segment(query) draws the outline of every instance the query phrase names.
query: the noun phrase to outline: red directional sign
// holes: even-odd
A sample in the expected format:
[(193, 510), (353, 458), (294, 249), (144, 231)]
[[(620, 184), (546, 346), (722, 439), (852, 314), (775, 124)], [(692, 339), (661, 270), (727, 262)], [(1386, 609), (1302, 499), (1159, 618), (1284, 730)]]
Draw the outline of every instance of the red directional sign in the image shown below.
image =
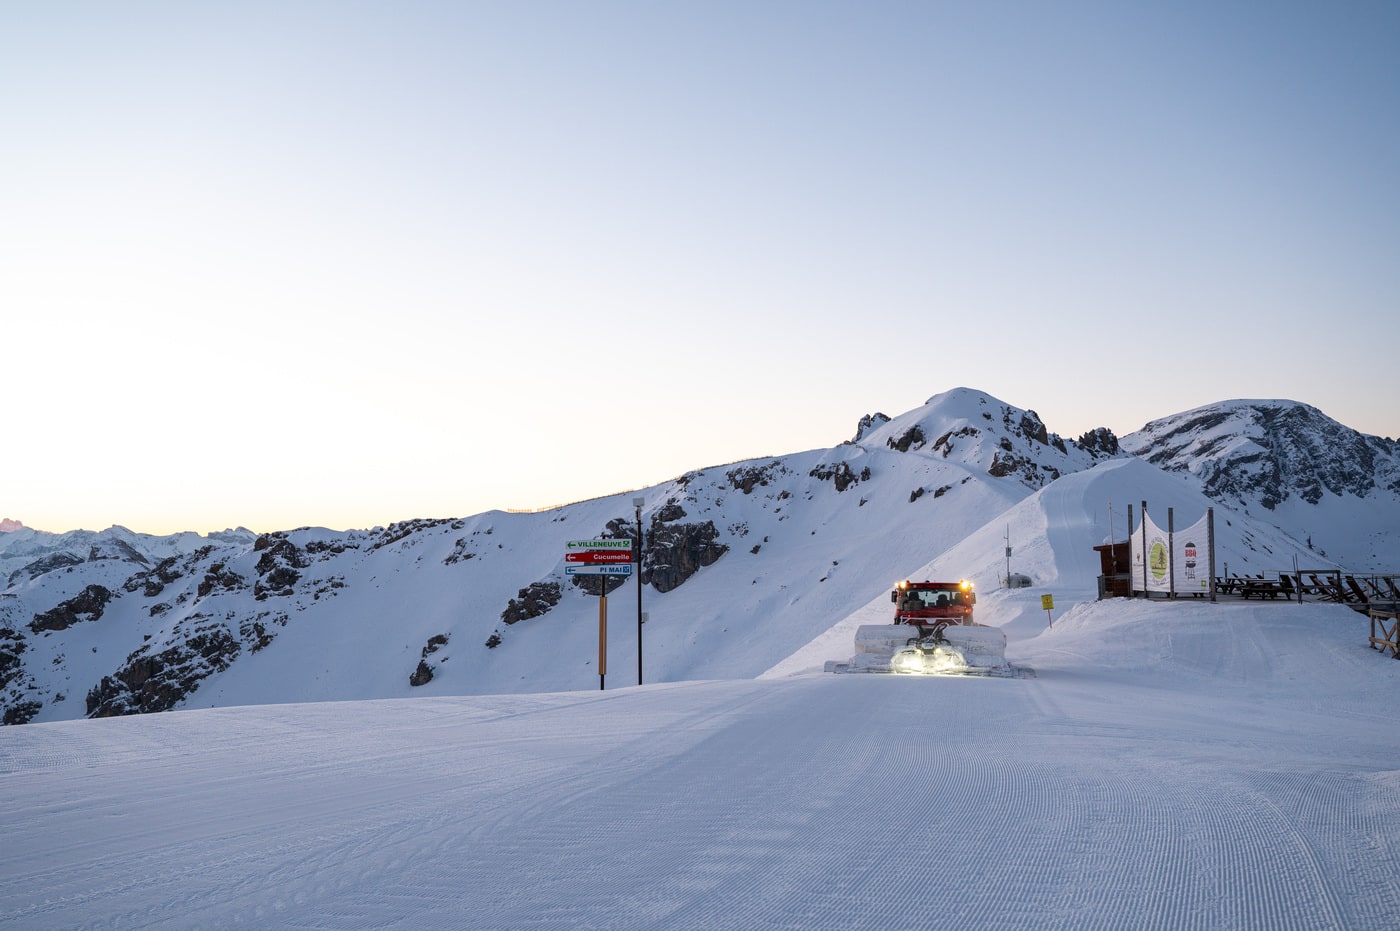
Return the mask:
[(615, 563), (629, 563), (633, 561), (631, 552), (627, 550), (586, 550), (575, 552), (567, 552), (564, 558), (566, 563), (586, 563), (590, 564)]

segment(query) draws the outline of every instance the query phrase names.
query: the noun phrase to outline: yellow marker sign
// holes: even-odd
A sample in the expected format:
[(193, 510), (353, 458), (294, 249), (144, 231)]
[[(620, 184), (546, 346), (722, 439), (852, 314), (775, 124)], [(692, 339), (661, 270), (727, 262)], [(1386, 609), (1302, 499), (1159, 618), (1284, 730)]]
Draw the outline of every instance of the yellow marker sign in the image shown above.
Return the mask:
[(1048, 611), (1053, 610), (1054, 606), (1053, 601), (1053, 596), (1050, 594), (1046, 594), (1041, 597), (1042, 608)]

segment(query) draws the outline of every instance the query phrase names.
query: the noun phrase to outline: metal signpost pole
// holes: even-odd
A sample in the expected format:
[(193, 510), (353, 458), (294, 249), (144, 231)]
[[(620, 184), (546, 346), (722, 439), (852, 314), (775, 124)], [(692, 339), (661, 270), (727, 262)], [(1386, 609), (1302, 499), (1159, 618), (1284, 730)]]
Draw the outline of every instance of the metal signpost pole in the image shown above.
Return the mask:
[(606, 592), (608, 576), (600, 576), (601, 590), (599, 604), (599, 658), (598, 662), (600, 681), (600, 690), (604, 690), (605, 684), (607, 649), (607, 603)]
[(644, 502), (644, 497), (634, 497), (633, 503), (636, 510), (637, 536), (635, 557), (637, 586), (637, 653), (638, 685), (642, 684), (643, 676), (642, 629), (643, 622), (642, 609), (642, 592), (641, 563), (642, 557), (643, 535), (641, 520), (641, 509)]

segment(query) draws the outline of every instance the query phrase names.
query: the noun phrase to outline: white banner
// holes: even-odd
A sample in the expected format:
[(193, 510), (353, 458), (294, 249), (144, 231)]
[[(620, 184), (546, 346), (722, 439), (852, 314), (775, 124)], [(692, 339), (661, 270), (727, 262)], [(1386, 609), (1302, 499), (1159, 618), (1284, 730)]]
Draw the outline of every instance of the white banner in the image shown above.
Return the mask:
[(1209, 580), (1208, 513), (1187, 529), (1175, 531), (1172, 536), (1173, 547), (1172, 562), (1176, 593), (1208, 592)]
[(1169, 533), (1155, 524), (1145, 512), (1140, 525), (1130, 534), (1130, 548), (1132, 563), (1131, 588), (1135, 592), (1188, 594), (1208, 591), (1210, 558), (1208, 540), (1209, 512), (1186, 530)]
[(1136, 592), (1171, 592), (1169, 568), (1170, 563), (1167, 533), (1156, 526), (1148, 515), (1144, 513), (1138, 529), (1131, 535), (1132, 573), (1132, 590)]

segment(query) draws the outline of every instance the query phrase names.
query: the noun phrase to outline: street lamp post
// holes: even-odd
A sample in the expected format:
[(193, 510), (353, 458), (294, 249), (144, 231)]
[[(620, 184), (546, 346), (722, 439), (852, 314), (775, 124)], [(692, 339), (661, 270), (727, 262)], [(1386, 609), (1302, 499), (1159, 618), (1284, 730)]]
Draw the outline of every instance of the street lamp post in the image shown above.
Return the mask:
[(643, 623), (642, 606), (642, 567), (643, 533), (641, 518), (641, 509), (645, 501), (644, 497), (634, 497), (633, 502), (636, 512), (636, 518), (638, 535), (636, 545), (637, 614), (637, 649), (638, 685), (642, 685), (643, 679), (642, 628)]

